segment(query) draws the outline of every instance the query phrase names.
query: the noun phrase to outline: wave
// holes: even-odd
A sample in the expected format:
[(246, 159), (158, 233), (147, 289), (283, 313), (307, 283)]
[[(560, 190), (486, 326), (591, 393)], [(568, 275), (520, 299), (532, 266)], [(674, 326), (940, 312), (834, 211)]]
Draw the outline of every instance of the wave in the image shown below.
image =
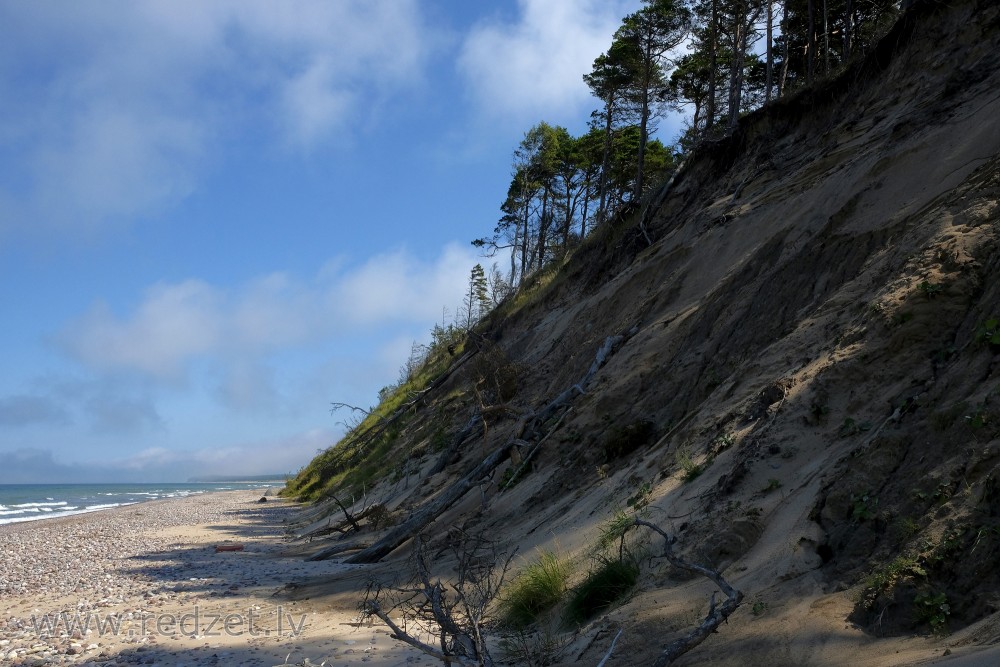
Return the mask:
[(57, 502), (42, 502), (28, 503), (14, 504), (9, 507), (13, 508), (20, 508), (43, 507), (55, 507), (64, 506), (68, 504), (66, 501), (61, 501)]
[[(137, 502), (120, 503), (108, 504), (88, 506), (81, 509), (75, 506), (69, 506), (63, 507), (56, 511), (46, 514), (41, 513), (38, 508), (25, 510), (25, 512), (35, 512), (32, 516), (24, 516), (24, 512), (16, 512), (22, 516), (8, 518), (0, 518), (0, 525), (58, 518), (94, 512), (136, 504)], [(8, 514), (14, 514), (14, 512), (8, 512)]]

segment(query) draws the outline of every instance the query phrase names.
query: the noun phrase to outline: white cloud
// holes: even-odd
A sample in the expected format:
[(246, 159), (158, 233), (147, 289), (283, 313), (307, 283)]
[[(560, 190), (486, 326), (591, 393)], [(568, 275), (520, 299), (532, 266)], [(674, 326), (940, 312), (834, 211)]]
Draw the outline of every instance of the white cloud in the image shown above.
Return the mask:
[(193, 192), (223, 141), (250, 133), (268, 143), (312, 150), (343, 134), (351, 120), (370, 117), (373, 106), (419, 78), (428, 46), (416, 0), (366, 0), (274, 2), (234, 0), (67, 3), (42, 1), (2, 4), (0, 11), (6, 37), (0, 45), (0, 96), (6, 101), (0, 111), (0, 152), (6, 156), (0, 167), (0, 229), (98, 229), (158, 212)]
[(160, 377), (177, 377), (188, 360), (216, 349), (221, 345), (224, 322), (220, 321), (221, 292), (202, 282), (193, 280), (174, 285), (158, 284), (147, 290), (144, 300), (128, 320), (119, 320), (105, 304), (97, 304), (80, 320), (61, 333), (58, 339), (64, 348), (70, 350), (75, 358), (86, 365), (101, 371), (123, 369)]
[(590, 94), (581, 76), (590, 71), (594, 59), (607, 49), (623, 17), (640, 6), (638, 0), (518, 0), (519, 20), (515, 25), (493, 21), (478, 25), (465, 40), (458, 65), (477, 103), (487, 114), (511, 119), (519, 123), (534, 122), (542, 118), (569, 114), (578, 115), (578, 110), (588, 102)]
[[(314, 280), (301, 280), (284, 273), (273, 273), (227, 291), (198, 280), (152, 285), (132, 312), (120, 317), (104, 304), (97, 304), (79, 320), (70, 323), (55, 337), (60, 347), (77, 361), (99, 373), (123, 373), (174, 383), (183, 378), (195, 361), (209, 361), (226, 369), (219, 391), (230, 404), (246, 406), (258, 405), (272, 393), (273, 376), (264, 362), (269, 355), (291, 351), (334, 338), (346, 340), (361, 339), (375, 331), (395, 327), (408, 331), (416, 327), (428, 330), (440, 318), (443, 305), (453, 309), (461, 300), (475, 255), (463, 246), (449, 245), (434, 260), (421, 260), (403, 249), (374, 257), (358, 267), (337, 269), (324, 268)], [(266, 384), (251, 391), (239, 388), (256, 380)]]

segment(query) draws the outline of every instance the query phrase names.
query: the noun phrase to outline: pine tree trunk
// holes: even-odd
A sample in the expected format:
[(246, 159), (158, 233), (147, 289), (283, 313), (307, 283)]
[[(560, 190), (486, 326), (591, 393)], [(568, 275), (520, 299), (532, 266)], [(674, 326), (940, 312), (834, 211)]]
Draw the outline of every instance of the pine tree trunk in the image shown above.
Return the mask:
[(828, 8), (828, 0), (823, 0), (823, 4), (822, 8), (823, 14), (824, 50), (824, 74), (829, 77), (830, 69), (830, 52), (829, 31)]
[(773, 81), (773, 0), (766, 0), (767, 4), (766, 45), (766, 70), (765, 93), (765, 104), (771, 101)]
[(712, 0), (711, 5), (710, 34), (710, 51), (709, 55), (710, 65), (708, 98), (706, 108), (706, 124), (705, 131), (707, 135), (715, 121), (715, 115), (716, 77), (718, 64), (717, 59), (717, 34), (718, 12), (717, 4), (718, 0)]
[(845, 55), (844, 60), (846, 61), (850, 56), (852, 52), (853, 28), (853, 0), (846, 0), (845, 11), (845, 40), (844, 51)]
[(613, 97), (606, 102), (605, 125), (605, 137), (602, 164), (599, 185), (599, 197), (598, 222), (600, 224), (606, 221), (607, 205), (607, 201), (608, 171), (609, 167), (612, 137), (612, 111), (614, 99)]
[(815, 22), (815, 0), (808, 0), (807, 46), (807, 84), (812, 85), (814, 78), (815, 55), (816, 47)]
[(787, 18), (788, 0), (783, 3), (781, 24), (783, 38), (782, 68), (778, 85), (778, 97), (783, 97), (787, 78), (789, 60), (789, 45), (787, 25)]

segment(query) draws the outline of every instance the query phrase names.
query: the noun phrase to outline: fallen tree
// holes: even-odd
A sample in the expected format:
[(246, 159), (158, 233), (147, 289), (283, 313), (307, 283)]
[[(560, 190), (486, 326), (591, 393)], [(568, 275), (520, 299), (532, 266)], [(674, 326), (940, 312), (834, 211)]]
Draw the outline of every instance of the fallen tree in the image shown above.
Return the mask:
[[(529, 448), (544, 438), (547, 432), (546, 424), (568, 409), (574, 400), (585, 391), (598, 372), (638, 329), (634, 327), (623, 333), (608, 337), (597, 351), (594, 360), (581, 380), (563, 392), (540, 409), (521, 418), (515, 429), (514, 436), (502, 444), (453, 485), (392, 530), (370, 547), (346, 559), (347, 563), (357, 564), (377, 562), (416, 535), (437, 517), (461, 499), (469, 490), (478, 485), (505, 461), (514, 447)], [(323, 551), (311, 558), (318, 561)]]

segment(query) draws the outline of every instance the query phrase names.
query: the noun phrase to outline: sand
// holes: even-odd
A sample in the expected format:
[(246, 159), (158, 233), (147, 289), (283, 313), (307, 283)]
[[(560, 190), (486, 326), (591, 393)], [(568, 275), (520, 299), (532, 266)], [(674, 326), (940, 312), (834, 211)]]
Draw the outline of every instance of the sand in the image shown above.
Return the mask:
[[(260, 491), (234, 491), (152, 502), (61, 519), (0, 526), (0, 665), (278, 665), (282, 664), (377, 665), (431, 664), (431, 660), (391, 638), (383, 627), (359, 626), (346, 598), (337, 606), (288, 597), (298, 580), (356, 579), (353, 567), (333, 562), (306, 562), (290, 552), (284, 529), (297, 507), (276, 498), (259, 504)], [(241, 551), (215, 551), (218, 545), (244, 545)]]

